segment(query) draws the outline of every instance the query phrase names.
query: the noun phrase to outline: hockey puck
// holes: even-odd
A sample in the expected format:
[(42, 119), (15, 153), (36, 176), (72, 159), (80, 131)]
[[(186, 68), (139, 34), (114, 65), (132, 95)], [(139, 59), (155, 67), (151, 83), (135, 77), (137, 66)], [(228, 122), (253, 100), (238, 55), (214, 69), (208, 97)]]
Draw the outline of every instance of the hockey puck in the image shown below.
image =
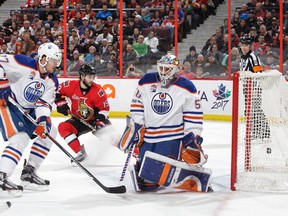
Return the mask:
[(270, 154), (272, 152), (271, 148), (268, 147), (267, 150), (267, 154)]
[(11, 203), (12, 202), (8, 201), (6, 203), (9, 208), (11, 207)]

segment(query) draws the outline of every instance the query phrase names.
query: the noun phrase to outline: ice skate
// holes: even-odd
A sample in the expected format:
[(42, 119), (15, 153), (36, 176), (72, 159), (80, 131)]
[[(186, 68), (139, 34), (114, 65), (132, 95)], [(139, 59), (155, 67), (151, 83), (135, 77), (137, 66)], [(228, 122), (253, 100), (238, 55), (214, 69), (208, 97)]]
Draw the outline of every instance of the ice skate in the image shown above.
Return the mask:
[[(82, 145), (80, 151), (78, 152), (76, 157), (74, 158), (79, 162), (83, 162), (87, 157), (87, 153), (86, 153), (84, 145)], [(72, 165), (73, 164), (73, 160), (71, 160)]]
[(22, 171), (21, 178), (22, 181), (21, 184), (25, 190), (40, 191), (45, 191), (49, 190), (50, 181), (42, 178), (37, 175), (34, 167), (29, 164), (25, 165)]
[(7, 174), (3, 172), (0, 172), (0, 188), (2, 191), (2, 192), (6, 193), (11, 196), (18, 197), (22, 196), (23, 194), (23, 187), (19, 185), (14, 184), (14, 183), (9, 180)]

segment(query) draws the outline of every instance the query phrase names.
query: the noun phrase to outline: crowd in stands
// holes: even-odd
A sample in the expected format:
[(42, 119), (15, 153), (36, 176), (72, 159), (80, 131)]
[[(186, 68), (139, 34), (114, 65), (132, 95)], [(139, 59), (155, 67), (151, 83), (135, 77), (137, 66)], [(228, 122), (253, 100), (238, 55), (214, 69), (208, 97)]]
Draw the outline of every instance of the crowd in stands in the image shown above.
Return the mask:
[[(81, 64), (85, 62), (96, 68), (99, 76), (112, 76), (119, 75), (119, 68), (123, 67), (123, 77), (138, 77), (144, 75), (151, 65), (156, 63), (158, 59), (172, 49), (175, 44), (175, 26), (178, 21), (178, 42), (181, 42), (191, 30), (196, 28), (211, 14), (215, 14), (215, 9), (221, 0), (201, 0), (179, 1), (178, 16), (175, 20), (174, 11), (174, 0), (123, 0), (122, 22), (123, 28), (123, 65), (120, 65), (119, 35), (120, 31), (120, 24), (119, 20), (120, 16), (119, 5), (115, 0), (105, 0), (89, 1), (69, 0), (67, 21), (68, 23), (67, 29), (68, 45), (67, 66), (67, 75), (76, 75)], [(187, 20), (187, 15), (191, 15), (191, 20)]]
[[(0, 29), (0, 43), (1, 47), (0, 54), (24, 54), (37, 59), (37, 48), (43, 43), (51, 41), (58, 45), (64, 54), (64, 36), (63, 32), (64, 26), (64, 18), (63, 1), (55, 0), (46, 1), (44, 0), (27, 0), (27, 2), (19, 8), (10, 12), (10, 16), (3, 23)], [(58, 72), (63, 71), (63, 64), (58, 68)]]
[[(241, 53), (239, 47), (240, 39), (243, 35), (248, 34), (253, 38), (252, 51), (259, 56), (265, 70), (274, 69), (280, 70), (280, 59), (279, 55), (280, 51), (280, 42), (279, 37), (280, 33), (279, 24), (279, 4), (277, 0), (250, 0), (247, 4), (243, 4), (240, 8), (236, 8), (235, 12), (231, 18), (231, 48), (230, 52), (231, 58), (230, 68), (232, 73), (239, 71), (239, 64), (241, 57)], [(228, 19), (225, 18), (222, 26), (215, 29), (215, 34), (211, 35), (199, 53), (196, 50), (194, 46), (191, 46), (189, 52), (184, 61), (183, 69), (179, 75), (189, 77), (187, 78), (210, 77), (228, 77), (228, 72)], [(284, 71), (288, 71), (288, 67), (286, 63), (288, 55), (288, 2), (284, 0), (284, 18), (283, 16), (284, 44), (283, 61), (285, 66)], [(186, 62), (189, 62), (191, 66), (187, 70)]]
[[(224, 0), (179, 0), (178, 15), (176, 20), (174, 14), (174, 0), (124, 0), (122, 13), (123, 35), (123, 48), (122, 52), (123, 64), (120, 65), (120, 20), (119, 0), (69, 0), (67, 6), (67, 20), (64, 20), (63, 0), (28, 0), (19, 10), (11, 11), (10, 17), (5, 20), (0, 29), (0, 42), (1, 48), (0, 53), (21, 53), (37, 58), (37, 47), (43, 43), (51, 41), (58, 45), (64, 51), (64, 28), (66, 28), (67, 48), (66, 53), (67, 71), (66, 76), (77, 76), (80, 65), (86, 63), (96, 68), (99, 76), (119, 76), (120, 67), (123, 68), (123, 77), (140, 77), (163, 55), (170, 51), (176, 43), (182, 41), (190, 31), (195, 29), (206, 20), (208, 16), (216, 14), (216, 9)], [(232, 73), (239, 70), (239, 63), (241, 56), (239, 49), (240, 37), (249, 33), (254, 39), (253, 50), (260, 58), (265, 69), (279, 69), (279, 50), (280, 46), (279, 35), (279, 4), (277, 0), (251, 0), (235, 11), (231, 18), (231, 62), (228, 68), (228, 19), (223, 19), (223, 25), (216, 28), (214, 34), (209, 37), (202, 49), (197, 51), (192, 41), (188, 54), (183, 62), (179, 75), (189, 78), (216, 77), (227, 77), (230, 69)], [(284, 10), (283, 21), (283, 54), (284, 70), (288, 71), (287, 61), (288, 57), (288, 2), (284, 0), (283, 5)], [(178, 41), (174, 37), (176, 21), (178, 25)], [(65, 59), (59, 69), (59, 73), (63, 75), (63, 63)]]

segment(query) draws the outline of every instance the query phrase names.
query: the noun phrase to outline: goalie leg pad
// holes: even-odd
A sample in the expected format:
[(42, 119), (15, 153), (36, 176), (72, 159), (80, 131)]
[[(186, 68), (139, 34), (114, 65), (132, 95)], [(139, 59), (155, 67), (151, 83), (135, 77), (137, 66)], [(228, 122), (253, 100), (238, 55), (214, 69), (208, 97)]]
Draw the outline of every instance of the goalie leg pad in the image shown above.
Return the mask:
[(144, 126), (134, 122), (134, 120), (129, 116), (127, 116), (126, 119), (126, 127), (118, 145), (119, 149), (122, 151), (132, 148), (132, 146), (136, 145), (136, 147), (138, 147), (143, 143), (145, 130)]
[(148, 151), (144, 154), (144, 158), (140, 168), (139, 175), (142, 178), (148, 181), (167, 187), (174, 187), (187, 190), (194, 191), (201, 191), (205, 192), (207, 191), (211, 174), (211, 170), (201, 167), (193, 165), (189, 165), (183, 162), (178, 161), (155, 153)]
[(135, 191), (139, 192), (144, 191), (151, 191), (155, 190), (160, 186), (157, 184), (147, 182), (138, 175), (139, 170), (138, 167), (139, 167), (137, 163), (136, 165), (132, 165), (129, 169), (131, 176)]

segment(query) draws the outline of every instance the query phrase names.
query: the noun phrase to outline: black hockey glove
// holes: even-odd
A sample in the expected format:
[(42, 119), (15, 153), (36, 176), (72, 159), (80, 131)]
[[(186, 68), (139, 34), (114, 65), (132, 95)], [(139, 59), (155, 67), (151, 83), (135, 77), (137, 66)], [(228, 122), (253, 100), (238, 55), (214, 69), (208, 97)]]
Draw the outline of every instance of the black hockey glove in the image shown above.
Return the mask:
[(68, 103), (65, 96), (63, 96), (59, 93), (56, 93), (56, 96), (55, 103), (57, 107), (57, 112), (58, 112), (66, 116), (70, 113), (70, 106), (69, 108)]

